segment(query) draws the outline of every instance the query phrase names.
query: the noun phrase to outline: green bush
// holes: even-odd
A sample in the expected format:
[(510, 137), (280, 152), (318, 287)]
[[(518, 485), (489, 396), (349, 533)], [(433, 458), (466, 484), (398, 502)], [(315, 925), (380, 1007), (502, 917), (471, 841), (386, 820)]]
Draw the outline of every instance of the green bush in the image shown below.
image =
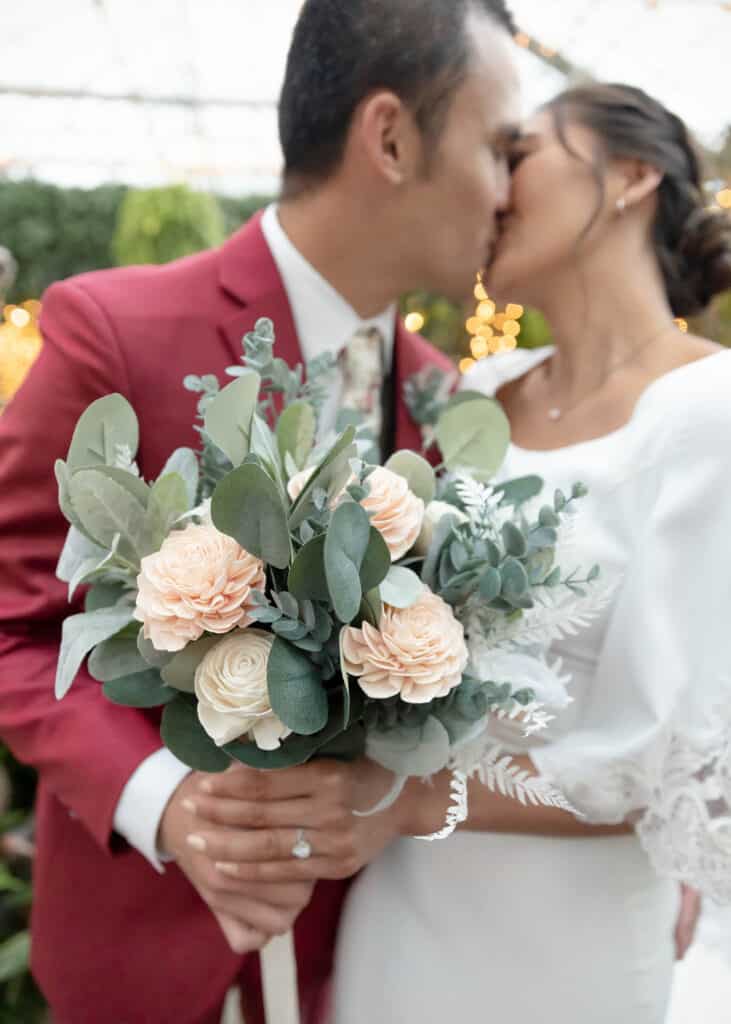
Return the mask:
[(110, 246), (120, 202), (126, 191), (126, 186), (109, 185), (89, 190), (77, 188), (63, 188), (32, 180), (18, 182), (0, 181), (0, 244), (8, 247), (16, 259), (19, 269), (15, 284), (7, 299), (17, 302), (38, 297), (53, 281), (86, 271), (112, 266), (113, 258)]
[(112, 242), (112, 252), (118, 265), (162, 263), (220, 244), (225, 238), (224, 217), (216, 198), (210, 194), (192, 191), (184, 184), (144, 190), (128, 190), (119, 209), (117, 224)]

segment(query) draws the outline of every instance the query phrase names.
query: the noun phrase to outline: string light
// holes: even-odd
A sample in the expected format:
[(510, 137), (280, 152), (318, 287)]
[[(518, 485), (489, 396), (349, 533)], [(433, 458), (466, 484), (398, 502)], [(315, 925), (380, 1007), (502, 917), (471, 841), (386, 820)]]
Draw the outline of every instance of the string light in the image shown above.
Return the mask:
[(715, 198), (719, 206), (724, 209), (731, 209), (731, 188), (725, 188), (718, 192)]
[(676, 318), (675, 322), (679, 329), (683, 333), (687, 333), (689, 329), (688, 322), (683, 318)]
[(10, 320), (13, 325), (19, 328), (25, 328), (31, 321), (31, 314), (25, 309), (21, 307), (15, 307), (10, 314)]
[(404, 324), (407, 330), (413, 333), (418, 333), (423, 327), (425, 322), (425, 318), (423, 314), (419, 312), (411, 312), (404, 318)]
[(0, 407), (14, 395), (32, 364), (39, 354), (42, 342), (37, 323), (41, 304), (33, 299), (19, 305), (6, 305), (3, 309), (3, 321), (0, 325)]
[(470, 338), (470, 356), (463, 359), (459, 364), (460, 372), (464, 373), (480, 360), (498, 353), (515, 349), (521, 328), (518, 322), (524, 313), (524, 308), (516, 303), (509, 303), (503, 312), (497, 312), (496, 304), (488, 295), (479, 273), (473, 295), (477, 301), (476, 313), (466, 320), (465, 326)]

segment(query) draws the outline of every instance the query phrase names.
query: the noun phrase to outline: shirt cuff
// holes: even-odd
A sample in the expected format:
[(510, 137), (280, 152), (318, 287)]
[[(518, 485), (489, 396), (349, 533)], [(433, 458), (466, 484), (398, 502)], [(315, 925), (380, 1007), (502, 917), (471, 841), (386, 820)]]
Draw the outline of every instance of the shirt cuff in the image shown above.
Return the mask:
[(192, 769), (177, 758), (164, 746), (141, 762), (126, 784), (116, 808), (114, 819), (114, 829), (130, 843), (160, 873), (164, 873), (163, 862), (174, 859), (161, 854), (156, 845), (159, 825), (168, 802), (179, 785)]

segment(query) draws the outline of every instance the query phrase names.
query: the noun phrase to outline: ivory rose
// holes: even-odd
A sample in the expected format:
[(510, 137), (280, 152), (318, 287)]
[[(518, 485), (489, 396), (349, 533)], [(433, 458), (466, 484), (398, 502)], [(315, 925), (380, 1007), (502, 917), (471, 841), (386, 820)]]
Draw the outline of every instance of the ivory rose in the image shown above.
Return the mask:
[(453, 515), (459, 523), (468, 522), (468, 517), (459, 508), (449, 503), (433, 499), (426, 507), (423, 518), (421, 530), (414, 545), (414, 554), (425, 557), (431, 544), (435, 530), (440, 520), (447, 515)]
[(360, 686), (369, 697), (381, 699), (398, 695), (408, 703), (426, 703), (437, 697), (444, 697), (460, 683), (468, 660), (463, 628), (443, 599), (427, 590), (416, 603), (405, 609), (384, 605), (378, 630), (365, 621), (360, 628), (346, 627), (342, 639), (342, 648), (345, 668), (349, 674), (358, 677)]
[(142, 559), (140, 572), (137, 579), (138, 589), (135, 618), (142, 622), (144, 635), (160, 651), (179, 651), (206, 632), (224, 634), (237, 626), (244, 627), (252, 621), (248, 615), (252, 590), (264, 590), (265, 574), (262, 561), (245, 551), (233, 538), (221, 533), (211, 524), (192, 524), (181, 530), (172, 532), (164, 541), (159, 551)]
[(284, 738), (291, 732), (273, 712), (269, 699), (267, 683), (267, 668), (269, 655), (274, 639), (273, 635), (252, 627), (244, 632), (234, 634), (222, 640), (210, 649), (197, 667), (194, 679), (195, 693), (198, 699), (198, 718), (205, 731), (219, 747), (251, 733), (258, 747), (265, 750), (277, 749)]

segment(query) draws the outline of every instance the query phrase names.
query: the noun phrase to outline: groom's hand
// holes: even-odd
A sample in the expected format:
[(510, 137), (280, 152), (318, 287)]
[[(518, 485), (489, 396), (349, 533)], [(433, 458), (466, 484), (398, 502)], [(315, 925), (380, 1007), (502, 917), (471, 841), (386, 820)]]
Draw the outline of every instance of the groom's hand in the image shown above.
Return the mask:
[[(403, 830), (399, 810), (395, 807), (369, 817), (354, 816), (353, 811), (373, 808), (389, 789), (394, 776), (366, 759), (350, 764), (322, 759), (300, 767), (273, 772), (261, 772), (238, 765), (222, 774), (204, 777), (198, 784), (198, 791), (191, 796), (196, 822), (187, 841), (206, 855), (213, 870), (225, 878), (255, 885), (287, 883), (325, 878), (340, 879), (352, 876), (378, 855)], [(293, 856), (293, 849), (301, 838), (311, 846), (311, 856), (303, 860)]]
[[(211, 777), (203, 773), (193, 772), (185, 778), (171, 798), (162, 817), (158, 837), (158, 845), (161, 852), (172, 857), (217, 918), (234, 952), (244, 953), (262, 948), (273, 935), (285, 933), (291, 928), (299, 914), (310, 901), (313, 883), (302, 879), (287, 883), (254, 883), (227, 877), (217, 870), (209, 857), (188, 842), (187, 837), (195, 830), (196, 822), (191, 809), (193, 800), (197, 799), (201, 783)], [(232, 829), (225, 827), (211, 829), (217, 842), (229, 837)]]

